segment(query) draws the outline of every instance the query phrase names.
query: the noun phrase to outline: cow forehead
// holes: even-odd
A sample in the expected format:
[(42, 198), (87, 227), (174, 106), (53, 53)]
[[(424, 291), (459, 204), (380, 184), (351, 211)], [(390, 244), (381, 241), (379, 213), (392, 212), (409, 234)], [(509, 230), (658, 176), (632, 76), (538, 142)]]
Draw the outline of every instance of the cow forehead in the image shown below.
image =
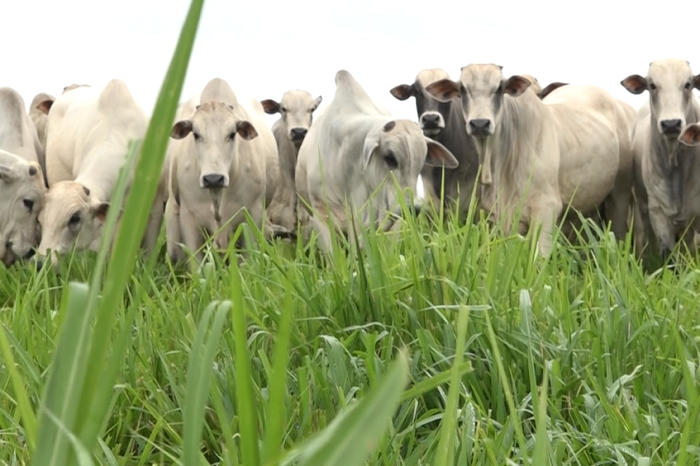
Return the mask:
[(648, 77), (653, 80), (659, 81), (682, 82), (692, 78), (693, 74), (689, 64), (686, 60), (680, 59), (668, 59), (651, 62), (648, 72)]
[(492, 64), (471, 64), (462, 68), (461, 79), (462, 83), (466, 86), (480, 88), (495, 87), (502, 81), (504, 77), (500, 66)]
[(289, 110), (306, 110), (313, 104), (314, 100), (313, 96), (309, 92), (302, 90), (292, 90), (285, 92), (280, 103)]
[(390, 145), (395, 144), (399, 146), (407, 146), (406, 149), (417, 144), (420, 145), (426, 145), (425, 138), (418, 124), (413, 121), (405, 119), (397, 119), (399, 120), (394, 120), (396, 124), (389, 132), (382, 132), (382, 140)]
[(433, 83), (434, 82), (444, 79), (449, 79), (449, 74), (442, 69), (438, 68), (434, 68), (432, 69), (425, 69), (418, 73), (415, 80), (418, 84), (424, 88)]
[(192, 118), (193, 124), (198, 127), (209, 126), (216, 123), (220, 124), (231, 125), (236, 124), (236, 118), (233, 110), (226, 104), (219, 102), (207, 102), (200, 105), (196, 110)]

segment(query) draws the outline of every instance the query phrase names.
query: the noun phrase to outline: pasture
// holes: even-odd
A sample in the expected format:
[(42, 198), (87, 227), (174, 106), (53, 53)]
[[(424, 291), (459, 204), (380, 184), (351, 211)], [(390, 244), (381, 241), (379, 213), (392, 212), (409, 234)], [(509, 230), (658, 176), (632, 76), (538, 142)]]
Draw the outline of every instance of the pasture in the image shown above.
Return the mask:
[(256, 238), (245, 251), (230, 246), (223, 256), (208, 251), (199, 267), (175, 266), (166, 258), (164, 231), (152, 256), (138, 252), (156, 186), (149, 182), (160, 172), (169, 133), (186, 73), (203, 2), (193, 1), (143, 143), (133, 146), (127, 164), (136, 164), (134, 180), (125, 201), (126, 168), (112, 197), (100, 253), (82, 252), (64, 257), (58, 269), (21, 262), (0, 270), (0, 464), (46, 466), (81, 465), (440, 465), (683, 465), (700, 463), (700, 342), (698, 259), (677, 247), (672, 268), (649, 254), (640, 261), (632, 250), (632, 233), (622, 239), (586, 220), (572, 243), (555, 231), (551, 255), (537, 255), (537, 231), (523, 237), (480, 222), (411, 215), (403, 203), (404, 224), (391, 234), (362, 230), (363, 246), (337, 238), (329, 256), (319, 252), (316, 242), (266, 241), (250, 219), (234, 232)]

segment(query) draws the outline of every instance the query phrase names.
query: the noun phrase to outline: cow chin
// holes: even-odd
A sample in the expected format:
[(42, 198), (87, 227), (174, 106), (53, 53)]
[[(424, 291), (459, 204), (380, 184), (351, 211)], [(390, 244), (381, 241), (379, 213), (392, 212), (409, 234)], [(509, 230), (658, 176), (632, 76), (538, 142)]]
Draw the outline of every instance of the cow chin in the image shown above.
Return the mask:
[(440, 134), (442, 130), (442, 128), (438, 128), (430, 129), (422, 128), (422, 131), (425, 136), (430, 137), (434, 137)]

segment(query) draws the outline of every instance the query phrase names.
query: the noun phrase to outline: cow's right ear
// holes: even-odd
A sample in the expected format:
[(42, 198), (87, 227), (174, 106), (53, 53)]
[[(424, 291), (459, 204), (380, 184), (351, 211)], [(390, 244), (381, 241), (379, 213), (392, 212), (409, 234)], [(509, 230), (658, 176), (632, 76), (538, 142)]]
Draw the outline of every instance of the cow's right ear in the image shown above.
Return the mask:
[(557, 82), (553, 82), (546, 86), (538, 95), (539, 99), (543, 99), (546, 97), (552, 92), (560, 87), (562, 87), (568, 85), (568, 83)]
[(505, 93), (512, 97), (517, 97), (521, 95), (532, 85), (531, 81), (521, 76), (517, 75), (513, 75), (504, 82), (504, 89)]
[(691, 146), (695, 146), (700, 144), (700, 124), (690, 124), (682, 131), (679, 137), (679, 141), (686, 145)]
[(266, 113), (272, 115), (280, 112), (280, 108), (281, 108), (280, 104), (276, 101), (272, 99), (268, 99), (261, 101), (261, 103), (265, 112)]
[(396, 99), (403, 101), (415, 95), (415, 89), (414, 85), (401, 84), (391, 89), (390, 92)]
[(171, 133), (171, 137), (178, 140), (182, 139), (192, 132), (193, 126), (191, 120), (181, 120), (176, 123), (173, 127)]
[(92, 206), (92, 213), (94, 218), (103, 223), (105, 222), (108, 211), (110, 206), (109, 203), (97, 203)]
[(429, 85), (426, 89), (433, 97), (442, 102), (448, 102), (454, 98), (461, 95), (459, 84), (449, 79), (442, 79)]
[(55, 101), (51, 99), (47, 99), (37, 104), (35, 108), (39, 110), (43, 113), (47, 115), (48, 115), (49, 112), (54, 102)]
[(699, 74), (695, 76), (693, 81), (695, 89), (700, 90), (700, 74)]
[(631, 75), (621, 81), (621, 85), (631, 93), (637, 95), (641, 94), (647, 89), (648, 85), (646, 78), (636, 74), (635, 75)]

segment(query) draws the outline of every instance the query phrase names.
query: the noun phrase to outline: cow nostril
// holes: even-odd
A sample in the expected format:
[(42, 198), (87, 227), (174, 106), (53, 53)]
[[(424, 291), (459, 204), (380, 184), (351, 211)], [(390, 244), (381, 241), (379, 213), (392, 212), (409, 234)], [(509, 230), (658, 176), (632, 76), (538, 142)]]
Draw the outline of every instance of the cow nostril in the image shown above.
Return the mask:
[(209, 174), (211, 175), (206, 175), (202, 177), (203, 182), (203, 186), (206, 188), (223, 187), (224, 185), (225, 179), (224, 175), (216, 174)]
[(44, 261), (41, 259), (37, 259), (35, 262), (36, 270), (38, 271), (42, 270), (42, 269), (44, 265)]
[(680, 119), (672, 119), (668, 120), (661, 120), (661, 128), (664, 134), (679, 134), (681, 130), (682, 123)]
[(301, 140), (305, 137), (307, 133), (307, 129), (305, 128), (292, 128), (290, 132), (291, 134), (291, 138), (296, 141)]
[(36, 254), (36, 250), (33, 248), (32, 248), (25, 254), (24, 258), (27, 259), (31, 259)]

